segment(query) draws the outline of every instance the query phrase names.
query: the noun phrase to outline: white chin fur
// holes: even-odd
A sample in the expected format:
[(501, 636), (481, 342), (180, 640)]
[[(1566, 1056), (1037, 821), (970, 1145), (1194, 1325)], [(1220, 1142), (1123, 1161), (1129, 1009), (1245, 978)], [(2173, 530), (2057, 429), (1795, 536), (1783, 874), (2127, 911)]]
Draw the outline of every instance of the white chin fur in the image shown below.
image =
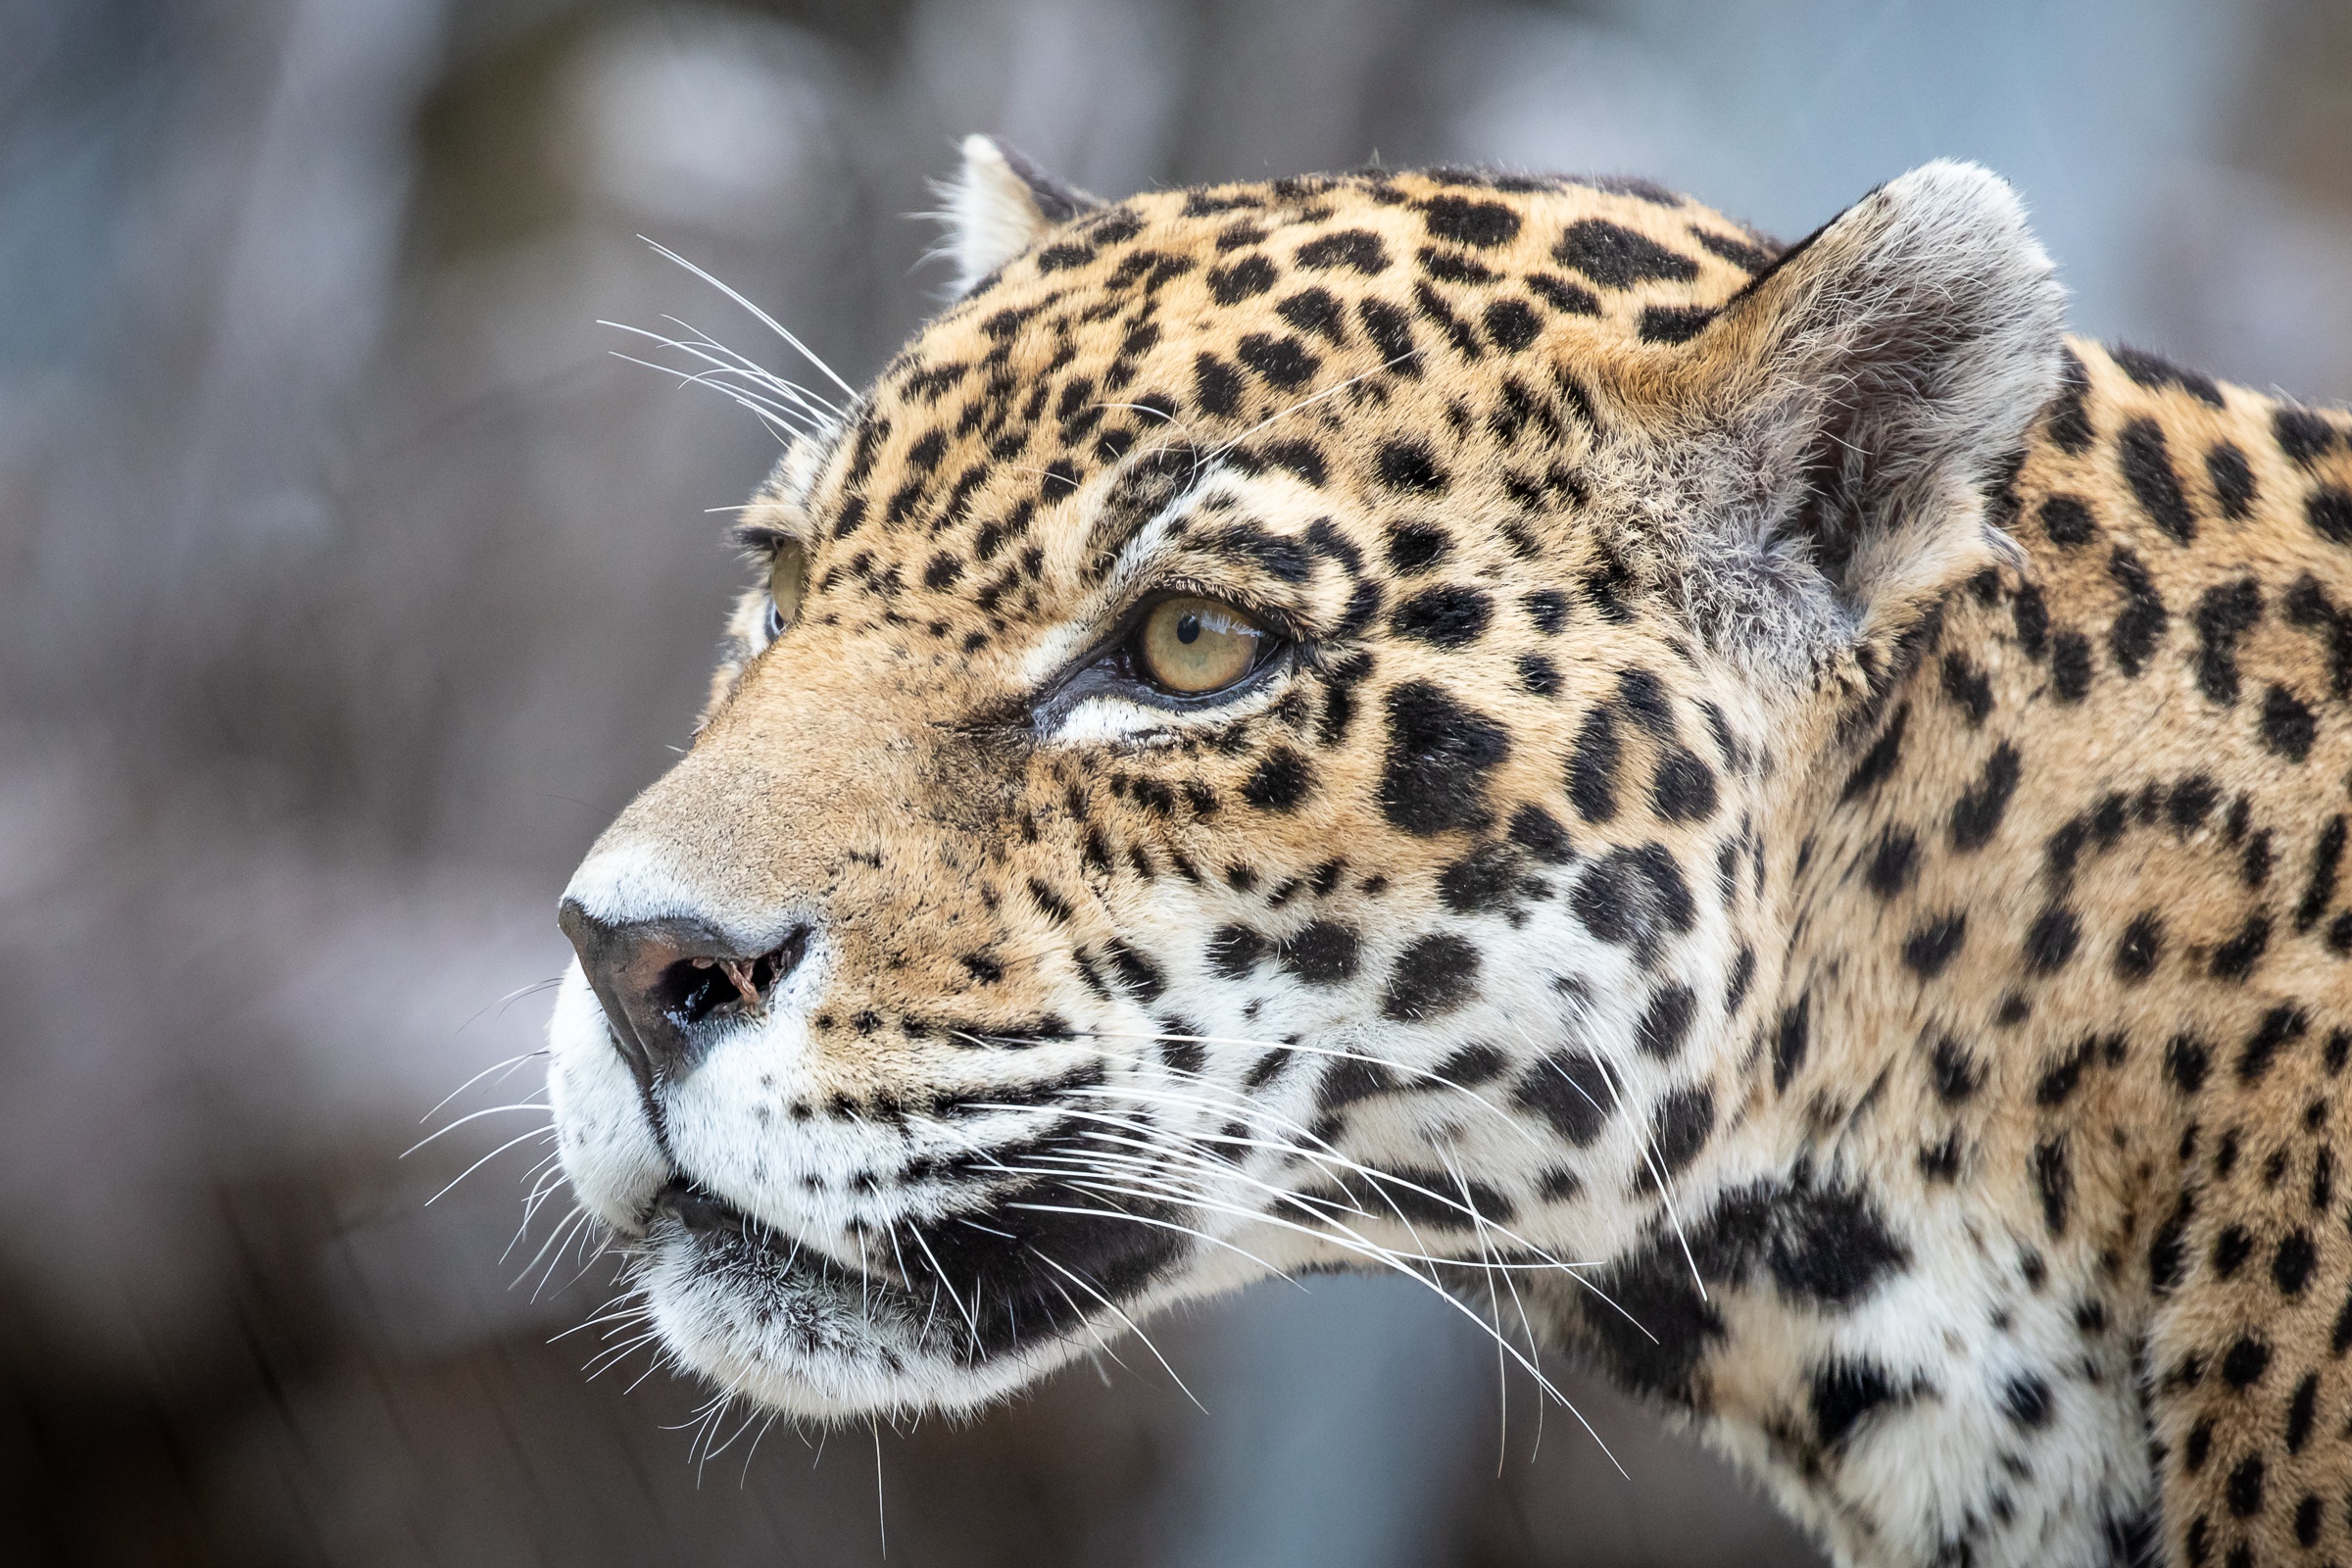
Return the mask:
[(801, 1272), (713, 1265), (699, 1243), (672, 1223), (661, 1223), (649, 1243), (641, 1282), (666, 1348), (689, 1368), (729, 1390), (794, 1416), (816, 1419), (975, 1411), (1016, 1391), (1075, 1355), (1088, 1339), (1047, 1339), (973, 1366), (913, 1348), (923, 1325), (860, 1294), (855, 1282), (818, 1280)]

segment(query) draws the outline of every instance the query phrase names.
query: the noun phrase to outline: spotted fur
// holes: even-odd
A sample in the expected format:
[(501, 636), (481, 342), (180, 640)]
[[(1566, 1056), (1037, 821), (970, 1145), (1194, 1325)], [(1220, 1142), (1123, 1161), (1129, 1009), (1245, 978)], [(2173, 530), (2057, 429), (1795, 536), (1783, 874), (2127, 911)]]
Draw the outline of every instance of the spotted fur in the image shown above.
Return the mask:
[[(750, 514), (756, 550), (805, 549), (809, 590), (788, 631), (747, 595), (696, 744), (597, 844), (565, 901), (582, 955), (556, 1006), (554, 1094), (573, 1186), (632, 1248), (666, 1346), (730, 1389), (806, 1415), (976, 1407), (1176, 1300), (1298, 1266), (1391, 1266), (1447, 1289), (1520, 1347), (1570, 1347), (1745, 1463), (1847, 1564), (2245, 1564), (2352, 1562), (2352, 1194), (2337, 1100), (2351, 1054), (2352, 423), (2061, 332), (2058, 290), (2006, 187), (1965, 165), (1906, 174), (1789, 250), (1641, 181), (1377, 172), (1091, 200), (978, 142), (956, 196), (963, 291), (837, 421), (798, 441)], [(1237, 604), (1287, 639), (1283, 655), (1222, 697), (1159, 703), (1089, 672), (1132, 605), (1171, 587)], [(740, 987), (651, 1046), (612, 991), (615, 945), (658, 941)]]

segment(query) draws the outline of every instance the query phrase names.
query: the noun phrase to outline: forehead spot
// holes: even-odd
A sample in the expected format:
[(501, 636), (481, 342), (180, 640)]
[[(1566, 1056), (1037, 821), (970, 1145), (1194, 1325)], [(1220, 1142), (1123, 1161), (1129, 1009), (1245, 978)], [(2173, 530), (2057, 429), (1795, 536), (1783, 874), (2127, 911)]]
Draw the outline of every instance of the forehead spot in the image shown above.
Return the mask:
[(1424, 222), (1434, 236), (1482, 248), (1503, 244), (1516, 236), (1521, 228), (1521, 218), (1511, 207), (1499, 202), (1475, 200), (1446, 194), (1433, 198), (1424, 207)]

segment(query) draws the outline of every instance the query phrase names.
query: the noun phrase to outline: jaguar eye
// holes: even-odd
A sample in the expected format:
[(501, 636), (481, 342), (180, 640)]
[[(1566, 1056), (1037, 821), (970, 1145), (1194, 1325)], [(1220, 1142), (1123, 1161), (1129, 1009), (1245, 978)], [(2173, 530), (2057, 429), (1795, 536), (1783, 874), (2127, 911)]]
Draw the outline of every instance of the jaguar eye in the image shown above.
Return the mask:
[(788, 541), (779, 547), (773, 561), (768, 583), (770, 598), (769, 628), (771, 637), (779, 635), (797, 620), (805, 593), (807, 576), (807, 555), (803, 546)]
[(1270, 637), (1266, 629), (1231, 606), (1202, 597), (1183, 596), (1168, 599), (1152, 608), (1139, 628), (1135, 645), (1136, 664), (1149, 679), (1169, 692), (1185, 695), (1207, 694), (1231, 685), (1254, 668)]

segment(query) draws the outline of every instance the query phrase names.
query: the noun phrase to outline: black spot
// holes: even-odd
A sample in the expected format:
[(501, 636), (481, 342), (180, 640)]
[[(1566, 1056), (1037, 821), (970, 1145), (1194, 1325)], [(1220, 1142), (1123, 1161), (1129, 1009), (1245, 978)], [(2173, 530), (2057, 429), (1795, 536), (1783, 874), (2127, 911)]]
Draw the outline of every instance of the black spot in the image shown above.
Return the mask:
[(2269, 1010), (2246, 1041), (2236, 1063), (2236, 1076), (2241, 1085), (2252, 1086), (2262, 1081), (2281, 1049), (2304, 1036), (2308, 1028), (2308, 1017), (2300, 1008), (2292, 1005), (2279, 1005)]
[(1545, 863), (1564, 863), (1573, 858), (1573, 848), (1565, 828), (1548, 812), (1539, 806), (1528, 804), (1515, 809), (1509, 828), (1509, 837), (1535, 858)]
[(2183, 1191), (2171, 1214), (2152, 1238), (2149, 1253), (2149, 1262), (2152, 1290), (2159, 1296), (2167, 1295), (2179, 1284), (2184, 1273), (2183, 1241), (2186, 1227), (2193, 1214), (2193, 1203), (2188, 1194)]
[(1795, 1003), (1784, 1007), (1775, 1025), (1773, 1040), (1773, 1078), (1776, 1093), (1785, 1092), (1808, 1055), (1810, 1036), (1809, 993), (1800, 995)]
[(1571, 895), (1572, 907), (1590, 931), (1603, 941), (1652, 950), (1662, 930), (1686, 935), (1692, 927), (1695, 911), (1688, 887), (1670, 852), (1655, 843), (1635, 848), (1614, 850), (1590, 866)]
[(1750, 273), (1759, 272), (1770, 264), (1774, 253), (1760, 244), (1752, 244), (1724, 235), (1695, 224), (1688, 225), (1688, 232), (1707, 251)]
[(2022, 1372), (2005, 1380), (2001, 1395), (2002, 1407), (2012, 1421), (2026, 1431), (2039, 1430), (2048, 1424), (2054, 1412), (2054, 1399), (2047, 1381), (2036, 1375)]
[(1318, 1110), (1327, 1113), (1377, 1096), (1396, 1093), (1403, 1086), (1395, 1072), (1381, 1062), (1351, 1056), (1332, 1060), (1317, 1087), (1316, 1105)]
[(2347, 844), (2347, 819), (2338, 815), (2329, 819), (2315, 841), (2305, 891), (2298, 903), (2294, 918), (2294, 927), (2298, 932), (2307, 931), (2318, 922), (2332, 900), (2337, 884), (2339, 868)]
[(1984, 1082), (1984, 1069), (1981, 1063), (1956, 1041), (1947, 1035), (1938, 1039), (1931, 1062), (1934, 1085), (1939, 1099), (1947, 1105), (1957, 1105), (1972, 1098)]
[(2272, 685), (2266, 694), (2260, 726), (2262, 739), (2269, 748), (2295, 762), (2301, 762), (2307, 759), (2316, 736), (2316, 719), (2311, 708), (2283, 687)]
[(1653, 782), (1652, 799), (1656, 814), (1667, 822), (1703, 820), (1714, 813), (1718, 802), (1714, 772), (1691, 751), (1680, 747), (1670, 750), (1660, 763)]
[(1416, 1022), (1453, 1010), (1476, 994), (1479, 959), (1478, 948), (1463, 938), (1446, 932), (1422, 936), (1408, 946), (1395, 963), (1383, 1002), (1383, 1014), (1394, 1021)]
[(1839, 1448), (1857, 1423), (1876, 1410), (1897, 1399), (1897, 1392), (1886, 1372), (1870, 1360), (1841, 1356), (1816, 1367), (1810, 1379), (1809, 1404), (1818, 1441), (1826, 1448)]
[(2315, 1245), (2307, 1232), (2298, 1229), (2280, 1241), (2274, 1256), (2272, 1272), (2274, 1285), (2281, 1296), (2290, 1298), (2300, 1295), (2307, 1285), (2317, 1260)]
[(1105, 945), (1104, 951), (1124, 986), (1145, 1004), (1156, 1001), (1165, 988), (1164, 974), (1151, 958), (1115, 939)]
[(1278, 303), (1276, 310), (1286, 322), (1301, 331), (1315, 333), (1335, 345), (1343, 345), (1347, 341), (1344, 307), (1334, 295), (1321, 287), (1309, 287), (1292, 294)]
[(2206, 469), (2224, 516), (2233, 522), (2250, 516), (2257, 495), (2257, 484), (2248, 461), (2241, 449), (2229, 441), (2221, 441), (2209, 450), (2206, 457)]
[(1243, 337), (1236, 348), (1237, 358), (1275, 387), (1286, 389), (1296, 388), (1309, 379), (1319, 368), (1321, 361), (1297, 338), (1289, 335), (1252, 333)]
[(2313, 530), (2333, 544), (2352, 547), (2352, 494), (2333, 487), (2323, 487), (2314, 491), (2306, 501), (2306, 518)]
[(1560, 1135), (1577, 1148), (1590, 1147), (1605, 1127), (1614, 1098), (1606, 1072), (1593, 1056), (1580, 1053), (1556, 1053), (1542, 1059), (1521, 1077), (1514, 1089), (1513, 1100), (1522, 1108), (1542, 1116)]
[(2171, 462), (2163, 429), (2154, 420), (2142, 418), (2130, 421), (2119, 435), (2123, 472), (2141, 508), (2157, 527), (2180, 544), (2186, 545), (2194, 539), (2195, 523)]
[(2074, 1187), (2065, 1137), (2061, 1136), (2036, 1146), (2032, 1157), (2032, 1174), (2043, 1210), (2046, 1228), (2053, 1237), (2064, 1235)]
[(1320, 236), (1300, 246), (1296, 255), (1298, 265), (1312, 270), (1325, 270), (1346, 267), (1366, 275), (1377, 275), (1391, 264), (1380, 239), (1374, 232), (1362, 229), (1348, 229)]
[(2048, 629), (2046, 601), (2037, 587), (2031, 583), (2021, 583), (2012, 600), (2013, 622), (2016, 638), (2021, 649), (2030, 659), (2039, 660), (2044, 654)]
[(1753, 979), (1756, 966), (1755, 953), (1752, 947), (1743, 946), (1735, 959), (1727, 982), (1724, 1008), (1727, 1016), (1738, 1012), (1743, 1002)]
[(1945, 654), (1941, 662), (1941, 685), (1944, 695), (1964, 711), (1972, 728), (1981, 727), (1991, 711), (1994, 700), (1989, 680), (1964, 654), (1954, 651)]
[(2037, 973), (2051, 973), (2063, 967), (2072, 957), (2079, 943), (2081, 932), (2080, 920), (2072, 910), (2060, 906), (2052, 906), (2037, 916), (2029, 929), (2024, 942), (2024, 951), (2030, 967)]
[(1501, 299), (1489, 304), (1482, 316), (1487, 333), (1497, 348), (1507, 353), (1515, 353), (1525, 349), (1541, 334), (1541, 323), (1533, 309), (1524, 302), (1514, 299)]
[(1387, 532), (1387, 557), (1392, 566), (1401, 574), (1415, 574), (1427, 569), (1446, 558), (1451, 547), (1451, 537), (1442, 528), (1428, 523), (1400, 522), (1391, 526)]
[(1386, 696), (1388, 743), (1380, 794), (1383, 813), (1392, 823), (1418, 836), (1484, 825), (1491, 819), (1486, 804), (1486, 775), (1506, 759), (1510, 747), (1503, 727), (1459, 703), (1445, 690), (1425, 681), (1402, 682)]
[(1690, 281), (1698, 277), (1698, 265), (1691, 259), (1664, 247), (1630, 228), (1594, 218), (1572, 223), (1552, 249), (1553, 258), (1605, 287), (1622, 289), (1646, 280)]
[(1341, 923), (1320, 920), (1307, 925), (1295, 936), (1275, 944), (1275, 955), (1280, 965), (1310, 985), (1329, 986), (1345, 982), (1356, 974), (1359, 961), (1359, 941), (1353, 929)]
[(1566, 596), (1555, 590), (1541, 590), (1525, 595), (1520, 602), (1537, 630), (1546, 635), (1553, 635), (1559, 632), (1565, 623), (1568, 606)]
[(1038, 254), (1036, 265), (1039, 272), (1046, 273), (1077, 267), (1093, 260), (1097, 253), (1092, 247), (1072, 244), (1060, 244), (1049, 247)]
[(2110, 350), (2110, 357), (2137, 385), (2152, 390), (2174, 387), (2185, 391), (2210, 407), (2220, 409), (2226, 406), (2221, 390), (2210, 378), (2198, 372), (2187, 370), (2157, 355), (2119, 344)]
[(2053, 542), (2066, 547), (2078, 547), (2088, 542), (2095, 534), (2096, 526), (2088, 507), (2078, 496), (2054, 494), (2044, 500), (2037, 514), (2043, 530)]
[(1511, 905), (1523, 893), (1520, 874), (1521, 856), (1509, 846), (1488, 842), (1443, 869), (1438, 880), (1439, 895), (1448, 907), (1459, 914), (1492, 911)]
[(1906, 889), (1916, 876), (1917, 838), (1913, 833), (1899, 827), (1890, 826), (1886, 829), (1874, 850), (1865, 873), (1865, 885), (1882, 899), (1891, 899)]
[(1840, 793), (1840, 803), (1848, 802), (1872, 790), (1891, 774), (1898, 762), (1908, 717), (1908, 704), (1897, 708), (1879, 738), (1858, 762), (1847, 778)]
[(2036, 1105), (2045, 1109), (2062, 1106), (2079, 1087), (2082, 1076), (2093, 1059), (2100, 1042), (2092, 1037), (2082, 1042), (2073, 1050), (2050, 1063), (2037, 1083), (2034, 1097)]
[(1382, 483), (1392, 489), (1441, 494), (1446, 487), (1447, 480), (1431, 450), (1419, 442), (1399, 439), (1388, 442), (1380, 450), (1377, 461), (1378, 472)]
[(2253, 1385), (2265, 1375), (2272, 1359), (2272, 1350), (2266, 1342), (2252, 1336), (2241, 1336), (2232, 1345), (2221, 1361), (2221, 1371), (2224, 1378), (2233, 1389), (2242, 1390)]
[(2072, 702), (2081, 701), (2087, 692), (2092, 676), (2091, 648), (2087, 638), (2075, 631), (2060, 631), (2052, 638), (2052, 669), (2054, 686), (2061, 700)]
[(1996, 832), (2022, 774), (2021, 760), (2016, 748), (2002, 741), (1988, 757), (1979, 781), (1955, 803), (1950, 814), (1950, 838), (1953, 850), (1965, 853), (1983, 849)]
[(2285, 1433), (2286, 1446), (2289, 1452), (2300, 1452), (2308, 1441), (2314, 1421), (2319, 1381), (2317, 1373), (2307, 1373), (2291, 1397)]
[(1245, 925), (1229, 924), (1217, 929), (1210, 937), (1206, 951), (1211, 967), (1222, 977), (1229, 980), (1246, 979), (1269, 950), (1269, 943), (1261, 934)]
[(1680, 344), (1698, 334), (1718, 314), (1715, 309), (1706, 307), (1650, 305), (1643, 309), (1637, 327), (1639, 337), (1645, 342)]
[(2079, 455), (2087, 450), (2094, 439), (2094, 431), (2087, 417), (2086, 399), (2090, 389), (2087, 374), (2080, 360), (2071, 349), (2062, 349), (2059, 394), (2048, 407), (2047, 431), (2061, 449), (2071, 455)]
[(2330, 422), (2314, 411), (2288, 406), (2276, 409), (2273, 416), (2273, 435), (2283, 453), (2300, 467), (2308, 468), (2336, 442), (2338, 432)]
[[(1853, 1307), (1911, 1260), (1874, 1201), (1857, 1188), (1801, 1176), (1787, 1180), (1770, 1178), (1728, 1192), (1688, 1231), (1691, 1256), (1705, 1278), (1741, 1288), (1757, 1267), (1767, 1271), (1780, 1294), (1790, 1300), (1831, 1308)], [(1669, 1235), (1662, 1252), (1689, 1278), (1679, 1244)]]
[(2200, 597), (2193, 618), (2201, 642), (2196, 663), (2199, 688), (2208, 699), (2225, 706), (2236, 703), (2240, 676), (2233, 657), (2237, 640), (2258, 621), (2263, 610), (2262, 596), (2256, 580), (2249, 576), (2232, 583), (2211, 587)]
[(1566, 791), (1579, 815), (1589, 822), (1606, 822), (1614, 817), (1617, 810), (1617, 769), (1623, 753), (1613, 710), (1607, 706), (1596, 707), (1586, 715), (1566, 767)]
[(1472, 1042), (1450, 1054), (1432, 1070), (1433, 1079), (1457, 1087), (1471, 1087), (1488, 1082), (1501, 1075), (1508, 1065), (1508, 1059), (1500, 1049), (1490, 1044)]
[(2168, 1045), (2164, 1058), (2165, 1075), (2180, 1092), (2192, 1096), (2201, 1090), (2210, 1069), (2210, 1048), (2195, 1036), (2183, 1033), (2176, 1036)]
[(1477, 640), (1490, 625), (1494, 603), (1485, 592), (1464, 586), (1445, 585), (1425, 589), (1400, 604), (1392, 615), (1392, 626), (1397, 633), (1444, 649), (1457, 649)]
[[(1650, 1136), (1651, 1148), (1666, 1175), (1675, 1175), (1686, 1169), (1703, 1147), (1715, 1123), (1715, 1103), (1712, 1089), (1703, 1084), (1676, 1090), (1665, 1097), (1655, 1112)], [(1645, 1165), (1643, 1179), (1655, 1181)]]
[(1250, 804), (1262, 809), (1286, 812), (1294, 810), (1315, 788), (1315, 773), (1305, 757), (1289, 747), (1277, 747), (1267, 755), (1243, 787), (1243, 796)]
[(2263, 910), (2250, 915), (2239, 933), (2214, 951), (2210, 963), (2211, 973), (2217, 978), (2234, 982), (2245, 980), (2267, 950), (2271, 933), (2271, 916)]
[(1212, 295), (1218, 304), (1230, 306), (1266, 291), (1272, 287), (1278, 275), (1274, 263), (1262, 255), (1250, 255), (1210, 270), (1205, 276)]
[(2131, 921), (2119, 942), (2115, 961), (2115, 971), (2120, 979), (2134, 984), (2144, 980), (2153, 972), (2161, 954), (2163, 939), (2163, 925), (2160, 917), (2154, 911), (2143, 911)]
[(1411, 358), (1418, 352), (1412, 336), (1409, 317), (1396, 307), (1379, 299), (1363, 299), (1357, 303), (1357, 312), (1366, 331), (1383, 357), (1383, 368), (1408, 379), (1418, 377), (1420, 369)]
[(1443, 194), (1429, 199), (1423, 209), (1425, 225), (1433, 236), (1482, 248), (1501, 245), (1516, 236), (1522, 223), (1519, 215), (1511, 208), (1498, 202), (1479, 201)]
[(1554, 309), (1569, 315), (1596, 316), (1602, 313), (1598, 297), (1582, 285), (1546, 272), (1535, 272), (1527, 275), (1525, 282), (1530, 290)]
[(1232, 367), (1213, 355), (1204, 353), (1198, 356), (1196, 363), (1196, 399), (1204, 413), (1221, 416), (1234, 415), (1240, 407), (1242, 388), (1240, 373)]
[(1637, 1026), (1636, 1042), (1643, 1052), (1661, 1060), (1671, 1060), (1681, 1052), (1694, 1017), (1696, 1001), (1694, 993), (1687, 986), (1678, 983), (1662, 987), (1653, 994)]
[(1914, 931), (1905, 941), (1901, 956), (1905, 964), (1924, 979), (1932, 979), (1940, 974), (1964, 944), (1967, 923), (1965, 913), (1954, 912), (1930, 922)]
[(1562, 682), (1557, 667), (1549, 658), (1540, 653), (1522, 653), (1515, 662), (1521, 687), (1533, 695), (1545, 698), (1555, 697), (1561, 688)]
[(2140, 674), (2164, 631), (2167, 619), (2166, 608), (2141, 561), (2129, 550), (2119, 549), (2110, 558), (2109, 572), (2126, 594), (2126, 606), (2111, 627), (2110, 646), (2117, 663), (2127, 676), (2135, 677)]

